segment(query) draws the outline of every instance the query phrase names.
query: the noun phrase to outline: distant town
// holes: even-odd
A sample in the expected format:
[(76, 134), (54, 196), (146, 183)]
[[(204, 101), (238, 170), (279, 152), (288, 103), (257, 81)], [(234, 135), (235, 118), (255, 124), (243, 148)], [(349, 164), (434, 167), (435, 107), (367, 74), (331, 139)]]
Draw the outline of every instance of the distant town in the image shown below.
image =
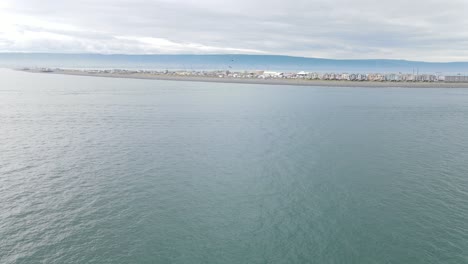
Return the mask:
[(222, 78), (239, 79), (296, 79), (311, 80), (334, 81), (376, 82), (447, 82), (451, 83), (453, 82), (468, 83), (468, 75), (454, 75), (432, 74), (404, 73), (338, 73), (332, 72), (324, 73), (300, 71), (298, 72), (284, 72), (257, 70), (253, 71), (234, 71), (226, 70), (198, 71), (194, 70), (188, 71), (152, 70), (107, 69), (71, 69), (49, 68), (23, 68), (24, 71), (70, 73), (82, 73), (88, 75), (103, 75), (126, 75), (137, 74), (149, 76), (188, 77)]

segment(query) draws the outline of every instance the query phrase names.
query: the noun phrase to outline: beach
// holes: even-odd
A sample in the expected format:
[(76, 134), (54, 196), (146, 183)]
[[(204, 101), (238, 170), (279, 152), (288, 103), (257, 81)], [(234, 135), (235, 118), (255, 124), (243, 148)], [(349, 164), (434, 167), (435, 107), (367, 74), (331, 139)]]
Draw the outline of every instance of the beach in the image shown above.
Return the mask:
[(83, 70), (59, 69), (55, 69), (49, 72), (43, 72), (39, 70), (33, 70), (29, 69), (24, 72), (51, 74), (57, 74), (83, 76), (105, 77), (112, 78), (122, 78), (139, 79), (158, 80), (179, 81), (202, 82), (230, 83), (251, 84), (280, 85), (306, 86), (329, 87), (366, 87), (383, 88), (387, 87), (404, 88), (468, 88), (468, 83), (429, 82), (409, 82), (369, 81), (326, 80), (292, 79), (279, 79), (243, 78), (221, 77), (192, 76), (157, 74), (139, 73), (91, 73)]

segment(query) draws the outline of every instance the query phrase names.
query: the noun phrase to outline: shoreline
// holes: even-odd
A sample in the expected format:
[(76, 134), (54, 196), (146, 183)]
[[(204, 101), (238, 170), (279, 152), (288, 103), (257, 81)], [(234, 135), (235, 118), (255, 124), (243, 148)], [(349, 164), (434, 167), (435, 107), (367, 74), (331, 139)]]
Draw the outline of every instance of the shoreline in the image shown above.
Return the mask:
[(427, 82), (391, 82), (385, 81), (381, 82), (367, 81), (325, 80), (291, 79), (267, 79), (245, 78), (232, 78), (226, 77), (222, 78), (218, 77), (194, 76), (155, 75), (154, 74), (136, 73), (121, 74), (119, 73), (90, 73), (73, 70), (62, 70), (50, 72), (44, 72), (36, 70), (19, 70), (23, 72), (49, 74), (54, 74), (78, 76), (113, 78), (138, 79), (151, 80), (177, 81), (200, 82), (229, 83), (252, 84), (277, 85), (303, 86), (324, 87), (337, 87), (360, 88), (468, 88), (468, 83)]

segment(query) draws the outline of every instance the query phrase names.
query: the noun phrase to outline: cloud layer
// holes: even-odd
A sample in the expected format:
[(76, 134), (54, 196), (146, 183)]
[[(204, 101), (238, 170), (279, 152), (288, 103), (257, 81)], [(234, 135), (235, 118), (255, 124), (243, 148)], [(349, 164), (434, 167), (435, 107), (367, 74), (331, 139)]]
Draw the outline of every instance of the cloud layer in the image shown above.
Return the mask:
[(439, 61), (468, 61), (468, 0), (415, 0), (411, 1), (395, 0), (372, 1), (368, 0), (298, 0), (290, 2), (275, 0), (244, 0), (228, 1), (206, 0), (105, 0), (97, 1), (85, 0), (75, 1), (53, 0), (3, 0), (0, 4), (0, 52), (39, 52), (147, 54), (151, 53), (184, 54), (218, 54), (222, 53), (275, 54), (332, 58), (382, 58)]

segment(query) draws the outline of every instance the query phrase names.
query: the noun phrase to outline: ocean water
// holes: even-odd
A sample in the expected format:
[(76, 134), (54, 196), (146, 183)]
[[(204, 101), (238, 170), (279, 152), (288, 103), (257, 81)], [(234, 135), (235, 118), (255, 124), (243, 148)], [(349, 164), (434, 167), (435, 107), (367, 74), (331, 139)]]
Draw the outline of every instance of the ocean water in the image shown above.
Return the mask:
[(0, 263), (351, 263), (468, 263), (468, 89), (330, 88), (138, 80), (37, 74), (0, 70)]

